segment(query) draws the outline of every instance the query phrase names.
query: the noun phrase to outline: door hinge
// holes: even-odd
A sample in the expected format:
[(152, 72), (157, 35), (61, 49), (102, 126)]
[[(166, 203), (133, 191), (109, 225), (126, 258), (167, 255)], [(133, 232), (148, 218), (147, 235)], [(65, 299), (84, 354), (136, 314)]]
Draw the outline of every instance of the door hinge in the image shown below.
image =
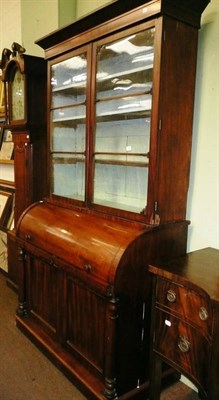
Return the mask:
[(162, 119), (159, 119), (159, 131), (161, 131), (162, 127)]
[(160, 223), (160, 217), (158, 211), (158, 203), (156, 200), (154, 203), (154, 210), (151, 216), (150, 220), (150, 224), (155, 225), (159, 225)]

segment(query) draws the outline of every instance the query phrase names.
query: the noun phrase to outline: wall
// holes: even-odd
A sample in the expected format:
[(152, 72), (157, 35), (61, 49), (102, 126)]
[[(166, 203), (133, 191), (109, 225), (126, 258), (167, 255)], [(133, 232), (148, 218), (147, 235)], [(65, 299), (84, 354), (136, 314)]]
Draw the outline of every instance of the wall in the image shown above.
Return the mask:
[[(35, 40), (45, 35), (58, 28), (58, 0), (0, 0), (0, 59), (1, 57), (1, 53), (4, 47), (11, 49), (11, 44), (15, 41), (23, 45), (26, 49), (26, 54), (44, 56), (43, 50), (33, 43)], [(13, 165), (1, 164), (0, 167), (0, 180), (7, 180), (13, 182), (14, 180), (14, 170)]]
[(58, 28), (58, 23), (59, 19), (58, 14), (58, 0), (21, 0), (21, 25), (22, 33), (23, 45), (26, 49), (26, 53), (29, 54), (43, 57), (44, 53), (42, 49), (37, 45), (34, 42), (38, 39), (50, 33)]
[[(0, 59), (3, 48), (11, 48), (11, 44), (16, 41), (21, 43), (21, 13), (20, 0), (0, 0)], [(3, 179), (13, 182), (14, 180), (14, 173), (13, 166), (5, 164), (6, 165), (0, 165), (0, 180)], [(16, 15), (16, 18), (13, 17)], [(1, 75), (1, 69), (0, 72)]]
[(194, 115), (193, 136), (192, 159), (191, 167), (190, 186), (188, 195), (187, 218), (192, 222), (189, 230), (188, 251), (194, 250), (208, 246), (219, 248), (219, 33), (219, 0), (211, 0), (211, 2), (203, 13), (202, 18), (201, 30), (199, 32), (199, 39), (197, 69), (195, 108)]
[(59, 0), (58, 10), (59, 20), (59, 27), (61, 27), (71, 23), (76, 19), (76, 12), (77, 4), (77, 0)]
[(89, 0), (83, 1), (77, 0), (76, 3), (77, 3), (76, 10), (76, 14), (77, 18), (79, 18), (95, 10), (96, 9), (103, 7), (103, 6), (113, 2), (113, 0)]
[(21, 7), (20, 0), (0, 0), (0, 53), (4, 47), (11, 48), (11, 44), (15, 41), (19, 43), (23, 42), (21, 41)]

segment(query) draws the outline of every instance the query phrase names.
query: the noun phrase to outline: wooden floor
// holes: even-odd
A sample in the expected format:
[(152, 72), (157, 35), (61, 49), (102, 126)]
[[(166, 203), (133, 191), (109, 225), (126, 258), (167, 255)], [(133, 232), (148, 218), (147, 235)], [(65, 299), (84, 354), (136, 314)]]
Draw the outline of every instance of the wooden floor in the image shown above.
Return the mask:
[(186, 385), (181, 382), (180, 382), (163, 391), (161, 395), (161, 400), (198, 400), (199, 398), (197, 392), (191, 389)]
[[(6, 277), (0, 271), (0, 400), (87, 400), (59, 370), (15, 327), (15, 312), (17, 305), (17, 296), (13, 290), (8, 287)], [(180, 382), (163, 392), (161, 396), (161, 400), (197, 400), (198, 397), (196, 393)]]

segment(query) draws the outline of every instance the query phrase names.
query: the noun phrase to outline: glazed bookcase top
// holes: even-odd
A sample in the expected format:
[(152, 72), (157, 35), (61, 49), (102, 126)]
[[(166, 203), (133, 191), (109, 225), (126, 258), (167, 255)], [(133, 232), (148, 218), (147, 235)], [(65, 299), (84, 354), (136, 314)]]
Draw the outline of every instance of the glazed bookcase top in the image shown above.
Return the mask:
[(136, 1), (134, 7), (127, 0), (115, 2), (37, 41), (37, 44), (44, 48), (47, 61), (48, 81), (47, 124), (48, 138), (47, 161), (48, 201), (64, 206), (81, 207), (114, 216), (155, 225), (162, 223), (185, 219), (190, 166), (198, 30), (201, 14), (208, 1), (174, 1), (170, 0)]

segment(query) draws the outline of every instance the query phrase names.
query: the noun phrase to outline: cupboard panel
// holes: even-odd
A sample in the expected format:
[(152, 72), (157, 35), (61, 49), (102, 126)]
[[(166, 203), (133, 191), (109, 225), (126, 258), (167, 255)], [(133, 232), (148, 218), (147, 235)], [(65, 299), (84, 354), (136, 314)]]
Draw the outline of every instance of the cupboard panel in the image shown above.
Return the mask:
[(104, 369), (104, 344), (105, 326), (104, 322), (105, 318), (105, 301), (103, 297), (89, 290), (78, 282), (67, 276), (67, 301), (66, 308), (67, 306), (66, 316), (67, 314), (66, 323), (66, 342), (69, 349), (84, 363), (90, 368), (102, 374)]
[(27, 256), (26, 267), (26, 271), (28, 283), (27, 287), (28, 289), (28, 307), (29, 311), (42, 327), (53, 336), (58, 336), (59, 326), (59, 316), (58, 311), (60, 304), (60, 291), (61, 283), (59, 279), (61, 277), (58, 269), (32, 256)]

